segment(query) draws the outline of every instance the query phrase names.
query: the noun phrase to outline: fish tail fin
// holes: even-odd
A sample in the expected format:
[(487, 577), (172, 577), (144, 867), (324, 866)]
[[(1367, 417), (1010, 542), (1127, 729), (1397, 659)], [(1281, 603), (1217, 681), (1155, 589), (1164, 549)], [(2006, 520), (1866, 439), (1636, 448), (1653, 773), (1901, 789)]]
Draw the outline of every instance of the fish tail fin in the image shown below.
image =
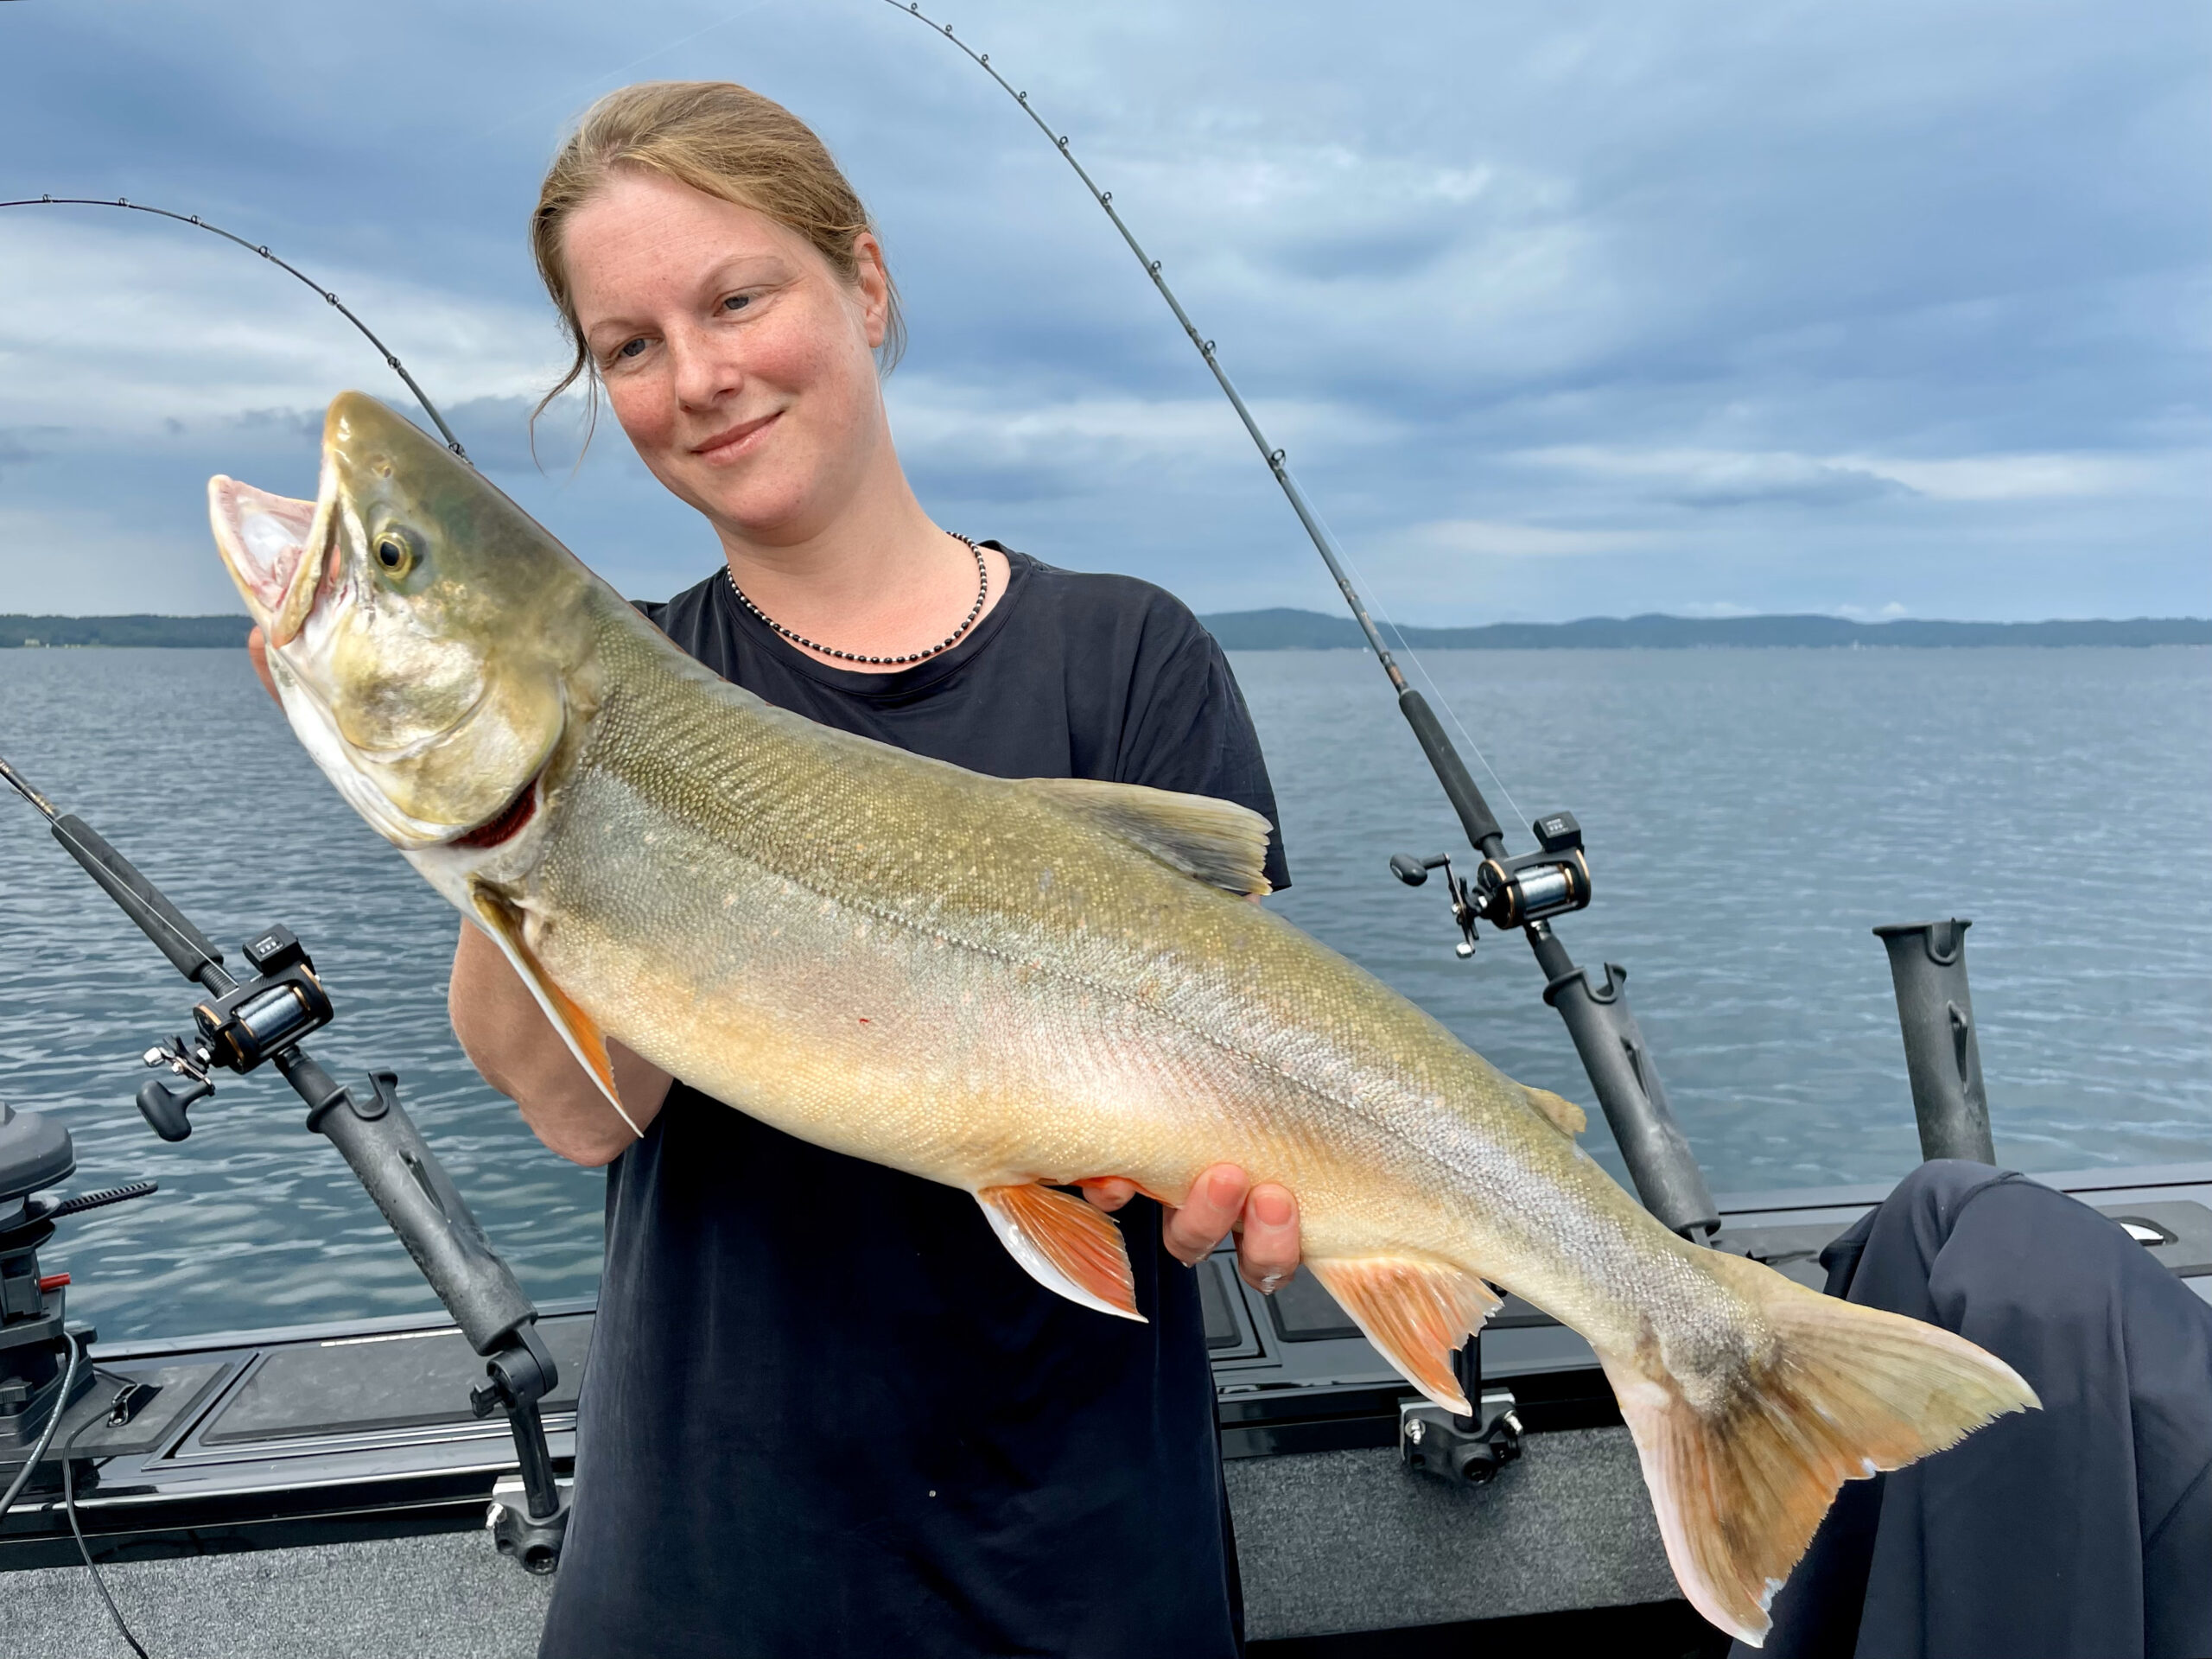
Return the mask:
[(2035, 1392), (2011, 1367), (1954, 1333), (1912, 1319), (1818, 1294), (1757, 1263), (1714, 1253), (1707, 1260), (1726, 1283), (1754, 1300), (1772, 1340), (1734, 1376), (1679, 1378), (1667, 1370), (1654, 1344), (1632, 1355), (1599, 1352), (1637, 1446), (1670, 1563), (1688, 1599), (1713, 1624), (1755, 1647), (1764, 1638), (1772, 1595), (1801, 1557), (1842, 1482), (1901, 1466), (1948, 1446), (1999, 1414), (2039, 1406)]

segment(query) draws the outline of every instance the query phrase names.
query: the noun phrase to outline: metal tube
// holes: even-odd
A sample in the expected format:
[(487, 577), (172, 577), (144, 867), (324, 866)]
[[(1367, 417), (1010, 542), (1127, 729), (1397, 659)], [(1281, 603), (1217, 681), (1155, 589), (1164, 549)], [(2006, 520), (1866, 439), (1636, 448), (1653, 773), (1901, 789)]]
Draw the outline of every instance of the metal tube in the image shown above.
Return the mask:
[(1923, 1159), (1959, 1159), (1993, 1165), (1996, 1162), (1964, 956), (1967, 919), (1953, 918), (1944, 921), (1881, 925), (1872, 931), (1883, 940), (1889, 957)]

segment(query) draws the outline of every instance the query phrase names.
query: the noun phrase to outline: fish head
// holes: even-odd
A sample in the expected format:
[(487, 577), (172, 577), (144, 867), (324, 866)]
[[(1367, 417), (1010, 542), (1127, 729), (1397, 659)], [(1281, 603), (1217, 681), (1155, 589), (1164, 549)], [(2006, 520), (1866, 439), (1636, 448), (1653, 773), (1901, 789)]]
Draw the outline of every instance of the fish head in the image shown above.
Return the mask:
[(376, 830), (404, 850), (460, 842), (497, 823), (531, 791), (569, 728), (591, 652), (590, 592), (598, 582), (546, 531), (462, 460), (372, 397), (346, 391), (331, 404), (325, 423), (318, 498), (313, 503), (270, 494), (224, 476), (209, 481), (210, 512), (218, 548), (264, 639), (270, 673), (291, 724), (321, 768)]

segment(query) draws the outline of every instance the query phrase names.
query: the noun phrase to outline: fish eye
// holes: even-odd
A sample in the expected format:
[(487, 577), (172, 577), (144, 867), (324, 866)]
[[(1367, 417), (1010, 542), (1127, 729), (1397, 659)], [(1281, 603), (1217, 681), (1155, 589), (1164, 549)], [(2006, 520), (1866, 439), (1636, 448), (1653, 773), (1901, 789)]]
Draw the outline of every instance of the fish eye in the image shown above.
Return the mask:
[(404, 575), (416, 563), (416, 553), (410, 537), (403, 531), (393, 530), (382, 533), (374, 543), (372, 550), (378, 565), (386, 572), (394, 575)]

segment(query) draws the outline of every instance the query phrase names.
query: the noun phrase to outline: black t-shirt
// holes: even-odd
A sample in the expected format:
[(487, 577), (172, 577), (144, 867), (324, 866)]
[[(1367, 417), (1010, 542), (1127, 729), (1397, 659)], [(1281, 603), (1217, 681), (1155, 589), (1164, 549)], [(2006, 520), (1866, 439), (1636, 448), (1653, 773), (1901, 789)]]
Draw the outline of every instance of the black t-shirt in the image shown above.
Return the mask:
[[(1050, 1655), (1077, 1659), (1231, 1659), (1242, 1624), (1199, 1305), (1193, 1275), (1162, 1249), (1158, 1207), (1140, 1198), (1122, 1212), (1144, 1325), (1084, 1310), (1042, 1288), (1008, 1257), (968, 1193), (810, 1146), (677, 1083), (645, 1136), (611, 1166), (601, 1305), (579, 1410), (576, 1506), (540, 1653), (546, 1659), (677, 1654), (772, 1659)], [(1275, 819), (1275, 807), (1249, 717), (1219, 648), (1178, 601), (1132, 578), (1065, 573), (1009, 551), (1010, 587), (969, 639), (938, 659), (884, 676), (833, 670), (795, 651), (739, 607), (721, 574), (647, 613), (690, 656), (772, 702), (831, 725), (987, 773), (1117, 780), (1232, 799)], [(1269, 880), (1287, 885), (1279, 841), (1269, 849)]]

